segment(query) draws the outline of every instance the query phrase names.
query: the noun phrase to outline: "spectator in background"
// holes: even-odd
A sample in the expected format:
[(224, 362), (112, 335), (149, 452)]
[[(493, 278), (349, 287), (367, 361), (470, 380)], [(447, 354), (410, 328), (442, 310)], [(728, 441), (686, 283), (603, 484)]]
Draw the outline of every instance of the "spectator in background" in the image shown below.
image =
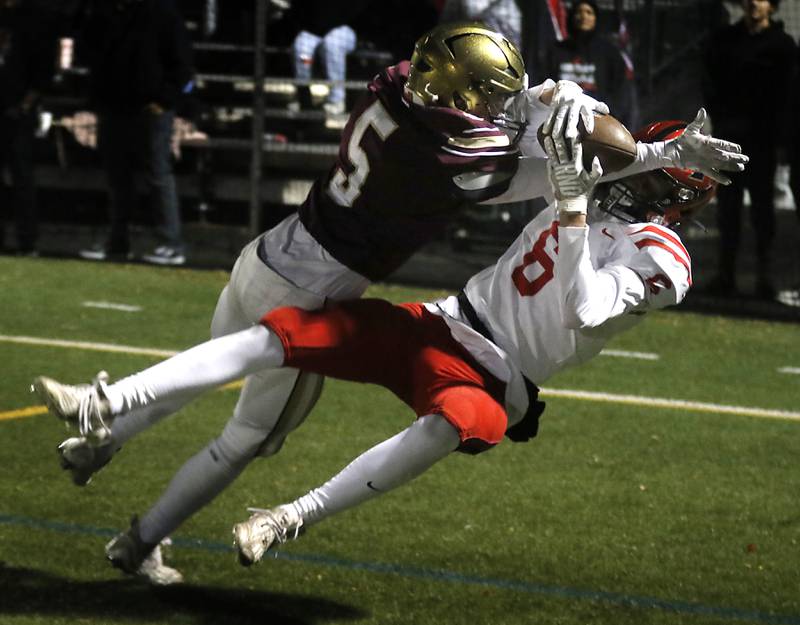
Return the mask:
[(621, 52), (609, 39), (597, 31), (598, 6), (594, 0), (579, 0), (570, 7), (567, 16), (567, 29), (568, 37), (562, 41), (555, 42), (549, 53), (547, 63), (549, 76), (556, 80), (570, 80), (578, 83), (586, 93), (608, 104), (610, 109), (625, 123), (630, 124), (630, 120), (619, 114), (624, 108), (626, 84), (629, 79)]
[(474, 20), (482, 22), (491, 29), (501, 33), (519, 48), (521, 44), (521, 12), (516, 0), (446, 0), (440, 15), (440, 22), (450, 22), (464, 20)]
[[(791, 82), (790, 111), (795, 112), (792, 116), (792, 123), (793, 132), (790, 140), (788, 153), (790, 170), (789, 184), (794, 200), (796, 213), (798, 220), (798, 228), (800, 228), (800, 122), (797, 118), (796, 113), (800, 108), (800, 46), (796, 46), (794, 77)], [(800, 280), (797, 276), (793, 287), (780, 292), (778, 298), (782, 303), (800, 308)], [(800, 245), (798, 245), (795, 268), (800, 268)], [(800, 242), (800, 230), (797, 237)]]
[[(294, 0), (291, 8), (293, 19), (299, 30), (292, 45), (295, 78), (310, 81), (316, 57), (320, 58), (324, 65), (325, 79), (335, 82), (331, 87), (323, 108), (328, 115), (342, 115), (345, 111), (345, 89), (343, 83), (346, 77), (346, 67), (347, 55), (355, 50), (357, 42), (356, 33), (349, 24), (369, 3), (365, 0), (349, 0), (345, 7), (338, 3), (325, 0)], [(299, 110), (300, 102), (294, 102), (290, 108)]]
[[(714, 33), (709, 44), (706, 62), (708, 78), (704, 83), (707, 88), (706, 103), (714, 125), (714, 131), (739, 144), (751, 159), (747, 171), (733, 176), (733, 183), (718, 190), (718, 222), (720, 233), (718, 272), (708, 291), (721, 295), (731, 295), (737, 293), (736, 262), (740, 239), (744, 188), (749, 190), (751, 199), (750, 216), (756, 239), (757, 267), (755, 295), (764, 299), (774, 299), (775, 291), (771, 277), (771, 250), (775, 229), (775, 213), (773, 189), (778, 149), (785, 149), (790, 134), (780, 131), (791, 126), (789, 99), (796, 53), (794, 41), (784, 32), (782, 24), (772, 19), (773, 13), (779, 8), (780, 0), (742, 0), (744, 15), (742, 19)], [(768, 89), (770, 106), (764, 107), (764, 89)]]
[(95, 2), (88, 19), (82, 43), (86, 46), (91, 73), (91, 99), (98, 115), (99, 146), (105, 167), (110, 193), (110, 234), (107, 242), (79, 252), (82, 258), (97, 260), (130, 258), (129, 221), (137, 203), (134, 169), (138, 160), (145, 171), (148, 189), (151, 193), (159, 243), (152, 252), (141, 257), (147, 262), (163, 265), (180, 265), (185, 263), (177, 190), (171, 162), (171, 141), (176, 104), (183, 93), (191, 89), (192, 67), (190, 42), (183, 21), (172, 0), (117, 0)]
[[(13, 201), (1, 203), (13, 207), (18, 254), (35, 255), (38, 232), (33, 158), (34, 138), (38, 123), (37, 106), (41, 94), (48, 85), (54, 72), (55, 56), (55, 39), (51, 37), (47, 26), (29, 5), (22, 0), (0, 0), (0, 181), (6, 165), (13, 184)], [(4, 230), (0, 221), (0, 249), (4, 242)], [(7, 217), (4, 210), (1, 218), (4, 222)]]

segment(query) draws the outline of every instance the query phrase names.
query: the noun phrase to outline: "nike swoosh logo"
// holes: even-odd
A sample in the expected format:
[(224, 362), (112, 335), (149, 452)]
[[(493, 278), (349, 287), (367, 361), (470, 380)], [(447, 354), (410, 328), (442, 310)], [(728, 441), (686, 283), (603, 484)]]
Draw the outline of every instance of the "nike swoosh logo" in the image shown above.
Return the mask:
[(372, 490), (376, 492), (384, 492), (374, 486), (373, 485), (372, 481), (368, 481), (367, 483), (367, 487)]
[(603, 227), (601, 232), (613, 240), (615, 240), (615, 237), (609, 233), (605, 227)]

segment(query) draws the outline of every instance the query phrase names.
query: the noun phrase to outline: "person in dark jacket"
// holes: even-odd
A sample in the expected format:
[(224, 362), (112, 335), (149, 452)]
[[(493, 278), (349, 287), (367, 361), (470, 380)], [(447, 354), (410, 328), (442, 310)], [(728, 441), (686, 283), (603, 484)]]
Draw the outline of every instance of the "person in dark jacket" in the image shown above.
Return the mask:
[(579, 84), (586, 93), (599, 100), (607, 103), (612, 111), (621, 110), (624, 89), (627, 79), (625, 64), (620, 51), (608, 38), (597, 32), (598, 6), (594, 0), (580, 0), (571, 6), (567, 15), (567, 26), (568, 36), (565, 40), (555, 43), (550, 51), (548, 61), (548, 75), (555, 80), (570, 80)]
[(177, 192), (171, 161), (171, 141), (175, 107), (181, 95), (191, 89), (193, 75), (190, 42), (183, 21), (172, 0), (116, 0), (112, 2), (96, 2), (88, 19), (82, 43), (87, 49), (91, 74), (91, 100), (98, 114), (98, 140), (106, 171), (110, 194), (110, 235), (107, 243), (81, 252), (82, 257), (99, 261), (112, 257), (122, 259), (130, 257), (128, 223), (136, 203), (136, 187), (134, 179), (134, 165), (138, 159), (145, 170), (148, 188), (153, 198), (159, 244), (152, 252), (141, 257), (147, 262), (164, 265), (179, 265), (185, 262)]
[(714, 33), (709, 43), (707, 58), (706, 103), (714, 125), (714, 131), (738, 143), (751, 158), (747, 171), (733, 176), (733, 183), (718, 192), (718, 222), (720, 233), (718, 272), (709, 287), (710, 292), (721, 295), (731, 295), (737, 292), (736, 261), (740, 240), (742, 207), (744, 190), (748, 189), (751, 197), (750, 218), (756, 239), (757, 267), (755, 295), (765, 299), (774, 299), (775, 291), (771, 277), (771, 248), (775, 231), (775, 212), (773, 190), (778, 150), (785, 147), (788, 135), (780, 130), (791, 126), (789, 103), (795, 53), (794, 41), (772, 17), (781, 0), (742, 0), (744, 15), (742, 19)]
[[(800, 228), (800, 122), (795, 116), (792, 120), (792, 137), (789, 141), (789, 147), (787, 152), (790, 171), (789, 185), (794, 199), (796, 215), (798, 219), (798, 228)], [(796, 49), (794, 72), (794, 77), (791, 82), (790, 111), (800, 111), (800, 45)], [(778, 293), (778, 300), (785, 305), (800, 307), (800, 277), (796, 276), (793, 286)], [(800, 267), (800, 244), (796, 249), (796, 260), (795, 267)], [(800, 230), (797, 230), (798, 235), (797, 239), (800, 243)]]
[[(13, 184), (13, 200), (1, 204), (13, 206), (17, 254), (35, 255), (38, 230), (35, 190), (33, 152), (35, 131), (38, 125), (37, 106), (41, 94), (49, 84), (54, 70), (55, 38), (51, 36), (46, 24), (29, 5), (19, 0), (0, 0), (0, 178), (6, 165)], [(0, 221), (0, 247), (3, 247), (3, 229)], [(1, 217), (4, 222), (7, 217), (4, 210)]]

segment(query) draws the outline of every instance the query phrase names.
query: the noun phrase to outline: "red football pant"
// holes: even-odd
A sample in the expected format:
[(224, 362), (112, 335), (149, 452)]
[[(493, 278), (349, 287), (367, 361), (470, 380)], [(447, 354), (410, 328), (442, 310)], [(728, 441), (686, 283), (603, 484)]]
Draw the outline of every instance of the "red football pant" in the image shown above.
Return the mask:
[(380, 299), (362, 299), (333, 304), (314, 312), (292, 307), (280, 308), (266, 314), (260, 321), (280, 338), (285, 352), (284, 365), (344, 380), (378, 384), (390, 390), (414, 410), (417, 415), (440, 414), (457, 429), (462, 442), (460, 451), (479, 452), (501, 441), (507, 426), (507, 417), (503, 404), (505, 385), (482, 367), (451, 335), (447, 323), (418, 304), (393, 305)]

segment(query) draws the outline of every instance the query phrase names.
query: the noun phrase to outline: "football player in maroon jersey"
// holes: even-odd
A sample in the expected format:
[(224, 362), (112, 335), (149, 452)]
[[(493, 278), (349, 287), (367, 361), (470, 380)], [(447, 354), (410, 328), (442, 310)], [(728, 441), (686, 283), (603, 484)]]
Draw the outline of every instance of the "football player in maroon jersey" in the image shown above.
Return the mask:
[[(561, 149), (577, 139), (579, 118), (590, 129), (594, 113), (608, 112), (606, 106), (582, 94), (574, 83), (550, 81), (528, 89), (520, 53), (503, 36), (475, 23), (441, 25), (418, 40), (411, 62), (401, 63), (377, 75), (355, 107), (343, 132), (338, 158), (328, 174), (317, 181), (297, 215), (293, 215), (245, 246), (218, 301), (210, 332), (216, 338), (254, 326), (268, 312), (283, 305), (316, 310), (326, 302), (360, 297), (370, 282), (385, 278), (421, 246), (438, 236), (449, 220), (474, 203), (512, 201), (550, 194), (546, 161), (534, 136), (542, 122)], [(112, 564), (127, 573), (143, 575), (156, 584), (180, 581), (180, 573), (162, 563), (158, 543), (228, 486), (254, 458), (277, 453), (288, 434), (302, 422), (320, 395), (322, 376), (293, 369), (271, 369), (249, 374), (233, 414), (220, 436), (180, 468), (164, 494), (146, 514), (108, 544), (105, 551)], [(190, 391), (160, 402), (159, 398), (113, 422), (102, 441), (87, 433), (65, 440), (59, 448), (63, 467), (69, 470), (75, 483), (83, 486), (128, 439), (179, 408), (197, 394)], [(36, 388), (61, 408), (76, 406), (105, 385), (102, 375), (94, 385), (66, 386), (42, 378)], [(683, 154), (723, 168), (741, 168), (737, 154), (703, 142)], [(640, 170), (684, 164), (643, 149), (632, 169)]]
[[(596, 208), (617, 218), (599, 214), (588, 224), (589, 198), (603, 171), (596, 157), (591, 171), (583, 171), (580, 142), (571, 156), (548, 138), (549, 169), (555, 200), (532, 220), (496, 264), (472, 277), (461, 294), (430, 303), (393, 305), (383, 300), (361, 299), (330, 303), (318, 311), (286, 306), (268, 312), (258, 325), (205, 343), (114, 384), (84, 387), (80, 398), (52, 380), (36, 380), (44, 400), (61, 416), (80, 424), (84, 435), (102, 439), (113, 425), (157, 401), (196, 394), (229, 381), (264, 370), (288, 367), (349, 380), (382, 384), (412, 408), (419, 418), (408, 428), (362, 454), (334, 478), (291, 503), (260, 511), (234, 529), (241, 562), (248, 565), (259, 560), (268, 549), (298, 534), (300, 529), (404, 484), (455, 450), (476, 454), (498, 444), (505, 436), (520, 442), (535, 436), (542, 407), (536, 387), (564, 368), (580, 364), (600, 352), (610, 338), (639, 323), (646, 312), (680, 303), (691, 285), (691, 260), (679, 237), (669, 226), (690, 218), (713, 198), (716, 182), (698, 171), (666, 168), (630, 176), (605, 184), (597, 196)], [(679, 121), (655, 124), (641, 131), (641, 138), (649, 143), (695, 136), (702, 124), (696, 121), (688, 127)], [(79, 399), (68, 407), (64, 399)]]

